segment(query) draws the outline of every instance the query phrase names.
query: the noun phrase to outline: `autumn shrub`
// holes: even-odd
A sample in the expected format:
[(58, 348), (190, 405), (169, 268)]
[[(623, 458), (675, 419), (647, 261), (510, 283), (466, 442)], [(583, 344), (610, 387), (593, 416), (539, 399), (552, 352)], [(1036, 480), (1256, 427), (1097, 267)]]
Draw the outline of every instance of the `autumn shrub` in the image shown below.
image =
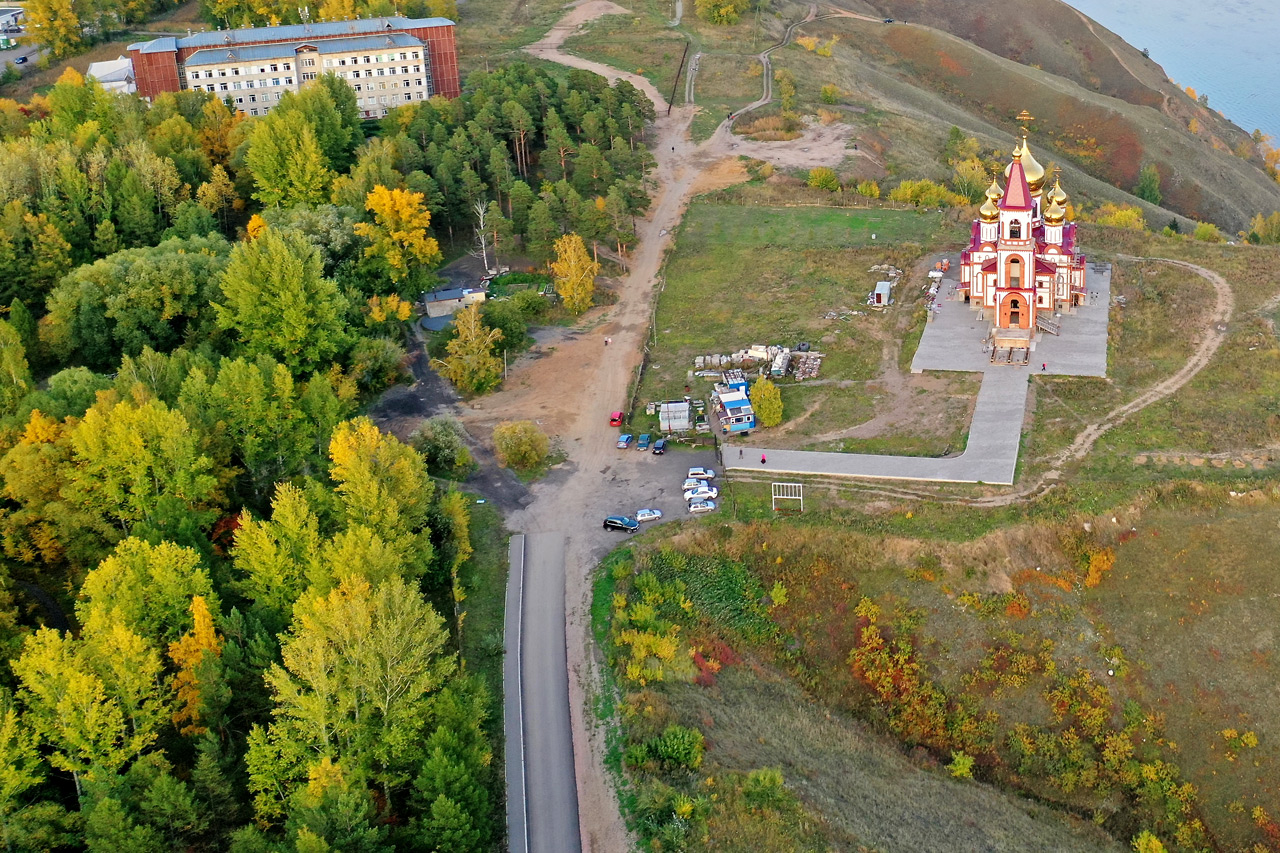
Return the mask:
[(924, 179), (918, 181), (912, 180), (905, 180), (890, 192), (889, 198), (894, 201), (908, 203), (928, 207), (955, 207), (969, 204), (968, 199), (930, 180)]
[(549, 454), (550, 444), (548, 437), (536, 424), (529, 420), (505, 421), (496, 426), (493, 433), (494, 450), (500, 467), (509, 467), (521, 470), (528, 470), (541, 465)]
[(1203, 223), (1197, 223), (1192, 237), (1197, 241), (1213, 243), (1220, 243), (1225, 241), (1225, 237), (1215, 224)]
[(438, 476), (464, 478), (478, 467), (466, 443), (466, 433), (460, 422), (449, 416), (437, 416), (424, 421), (410, 437), (411, 445), (422, 454), (431, 473)]
[(648, 755), (669, 768), (679, 767), (689, 770), (696, 770), (701, 766), (704, 754), (704, 735), (699, 731), (679, 725), (673, 724), (666, 729), (661, 736), (648, 742), (645, 747)]
[(856, 188), (856, 192), (860, 195), (872, 199), (877, 199), (881, 196), (881, 191), (877, 182), (873, 180), (866, 180), (859, 183)]
[(1145, 230), (1146, 226), (1145, 219), (1140, 208), (1130, 205), (1118, 205), (1109, 202), (1101, 205), (1094, 215), (1093, 220), (1096, 224), (1121, 228), (1138, 231)]
[(355, 378), (361, 389), (369, 393), (376, 393), (395, 384), (406, 375), (405, 366), (408, 354), (400, 344), (387, 338), (360, 338), (352, 349), (350, 375)]
[(1098, 586), (1107, 572), (1113, 568), (1115, 561), (1114, 549), (1108, 548), (1095, 548), (1090, 550), (1088, 557), (1087, 571), (1084, 583), (1086, 587), (1093, 588)]
[(827, 167), (817, 167), (810, 170), (807, 182), (810, 187), (827, 190), (831, 192), (835, 192), (841, 189), (840, 181), (835, 171)]
[(738, 22), (742, 14), (749, 6), (748, 0), (695, 0), (695, 9), (697, 16), (711, 23), (721, 25), (732, 25)]
[(820, 94), (820, 98), (823, 103), (831, 105), (838, 103), (841, 93), (841, 89), (833, 84), (825, 84), (821, 87)]

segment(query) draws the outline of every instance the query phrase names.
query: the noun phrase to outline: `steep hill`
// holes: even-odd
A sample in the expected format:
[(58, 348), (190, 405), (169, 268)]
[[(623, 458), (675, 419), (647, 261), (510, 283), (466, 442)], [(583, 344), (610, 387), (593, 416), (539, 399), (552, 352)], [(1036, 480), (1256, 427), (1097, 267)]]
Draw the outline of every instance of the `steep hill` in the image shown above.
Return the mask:
[(989, 121), (1013, 131), (1012, 117), (1025, 108), (1037, 117), (1031, 127), (1036, 145), (1121, 189), (1133, 188), (1142, 165), (1155, 163), (1161, 174), (1165, 206), (1193, 219), (1213, 221), (1233, 231), (1244, 227), (1255, 212), (1280, 208), (1280, 187), (1263, 172), (1261, 156), (1246, 132), (1195, 101), (1165, 76), (1162, 68), (1113, 33), (1058, 0), (1023, 0), (1015, 5), (996, 6), (977, 0), (837, 0), (836, 6), (908, 22), (887, 27), (868, 24), (859, 27), (857, 45), (869, 55)]

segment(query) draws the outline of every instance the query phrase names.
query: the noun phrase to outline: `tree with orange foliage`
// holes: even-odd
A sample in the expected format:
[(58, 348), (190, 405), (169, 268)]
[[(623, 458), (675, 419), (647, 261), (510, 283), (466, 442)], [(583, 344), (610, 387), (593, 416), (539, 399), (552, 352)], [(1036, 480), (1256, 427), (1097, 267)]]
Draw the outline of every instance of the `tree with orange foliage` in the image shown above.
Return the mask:
[(206, 732), (209, 687), (213, 687), (215, 668), (212, 664), (221, 655), (222, 641), (214, 626), (212, 617), (204, 597), (197, 595), (192, 597), (190, 609), (194, 623), (192, 631), (169, 645), (169, 656), (179, 669), (172, 682), (177, 697), (178, 706), (172, 716), (173, 723), (183, 735), (198, 735)]
[(374, 223), (359, 223), (354, 226), (355, 232), (369, 240), (371, 244), (365, 251), (367, 257), (379, 259), (385, 266), (392, 282), (399, 285), (416, 273), (434, 268), (443, 258), (438, 243), (428, 232), (431, 222), (431, 213), (423, 204), (424, 194), (377, 185), (366, 197), (366, 209), (373, 213)]

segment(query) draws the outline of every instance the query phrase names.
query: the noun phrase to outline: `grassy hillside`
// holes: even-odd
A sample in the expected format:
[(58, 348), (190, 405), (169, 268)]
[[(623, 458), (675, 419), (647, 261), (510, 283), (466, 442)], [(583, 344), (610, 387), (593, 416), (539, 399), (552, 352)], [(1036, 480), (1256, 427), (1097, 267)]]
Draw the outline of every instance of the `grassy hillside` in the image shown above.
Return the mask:
[[(1192, 219), (1215, 222), (1232, 232), (1242, 229), (1256, 212), (1280, 209), (1280, 188), (1253, 161), (1234, 155), (1225, 144), (1190, 132), (1180, 119), (1149, 106), (1137, 106), (1037, 68), (1005, 59), (943, 31), (915, 25), (886, 25), (846, 17), (813, 22), (802, 31), (823, 41), (838, 35), (841, 39), (828, 59), (795, 45), (775, 54), (775, 66), (792, 68), (804, 96), (817, 103), (817, 90), (824, 82), (836, 83), (856, 100), (917, 125), (920, 133), (941, 140), (948, 124), (956, 124), (991, 146), (1008, 148), (1018, 125), (1012, 118), (1025, 108), (1037, 118), (1030, 126), (1033, 148), (1042, 163), (1052, 160), (1065, 168), (1069, 193), (1083, 188), (1098, 200), (1136, 202), (1129, 194), (1143, 165), (1154, 163), (1160, 171), (1164, 210), (1147, 206), (1147, 220), (1163, 225), (1174, 211)], [(1112, 191), (1077, 180), (1078, 173), (1112, 186)], [(917, 164), (904, 162), (907, 171)]]
[[(658, 528), (612, 565), (598, 612), (623, 695), (624, 737), (633, 744), (673, 723), (700, 731), (707, 746), (702, 769), (690, 776), (644, 761), (629, 761), (641, 804), (655, 801), (665, 785), (695, 800), (694, 812), (711, 817), (710, 843), (688, 849), (735, 849), (713, 827), (727, 806), (701, 800), (720, 777), (774, 766), (829, 838), (880, 850), (1107, 850), (1091, 822), (1125, 845), (1144, 828), (1156, 832), (1171, 850), (1269, 850), (1280, 800), (1272, 783), (1280, 755), (1274, 721), (1276, 639), (1266, 603), (1280, 590), (1270, 564), (1280, 510), (1273, 484), (1245, 499), (1232, 499), (1225, 488), (1183, 485), (1154, 491), (1100, 516), (1067, 516), (1026, 523), (956, 543), (931, 536), (883, 537), (818, 497), (804, 519)], [(675, 624), (682, 648), (669, 663), (645, 656), (639, 634)], [(1060, 814), (999, 796), (999, 789), (1015, 789), (1063, 810)], [(749, 516), (760, 503), (736, 484), (729, 502)], [(918, 507), (882, 505), (875, 515), (902, 518)], [(974, 759), (970, 780), (956, 755)], [(809, 848), (763, 845), (760, 851)]]

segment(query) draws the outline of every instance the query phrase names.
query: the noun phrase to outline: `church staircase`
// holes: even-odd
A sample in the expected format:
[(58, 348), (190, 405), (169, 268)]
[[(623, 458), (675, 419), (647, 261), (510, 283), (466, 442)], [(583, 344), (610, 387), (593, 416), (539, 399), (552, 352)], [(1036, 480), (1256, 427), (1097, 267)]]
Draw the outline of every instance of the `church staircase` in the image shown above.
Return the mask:
[(1037, 313), (1036, 318), (1036, 325), (1038, 329), (1056, 336), (1060, 336), (1061, 330), (1061, 324), (1041, 314)]

